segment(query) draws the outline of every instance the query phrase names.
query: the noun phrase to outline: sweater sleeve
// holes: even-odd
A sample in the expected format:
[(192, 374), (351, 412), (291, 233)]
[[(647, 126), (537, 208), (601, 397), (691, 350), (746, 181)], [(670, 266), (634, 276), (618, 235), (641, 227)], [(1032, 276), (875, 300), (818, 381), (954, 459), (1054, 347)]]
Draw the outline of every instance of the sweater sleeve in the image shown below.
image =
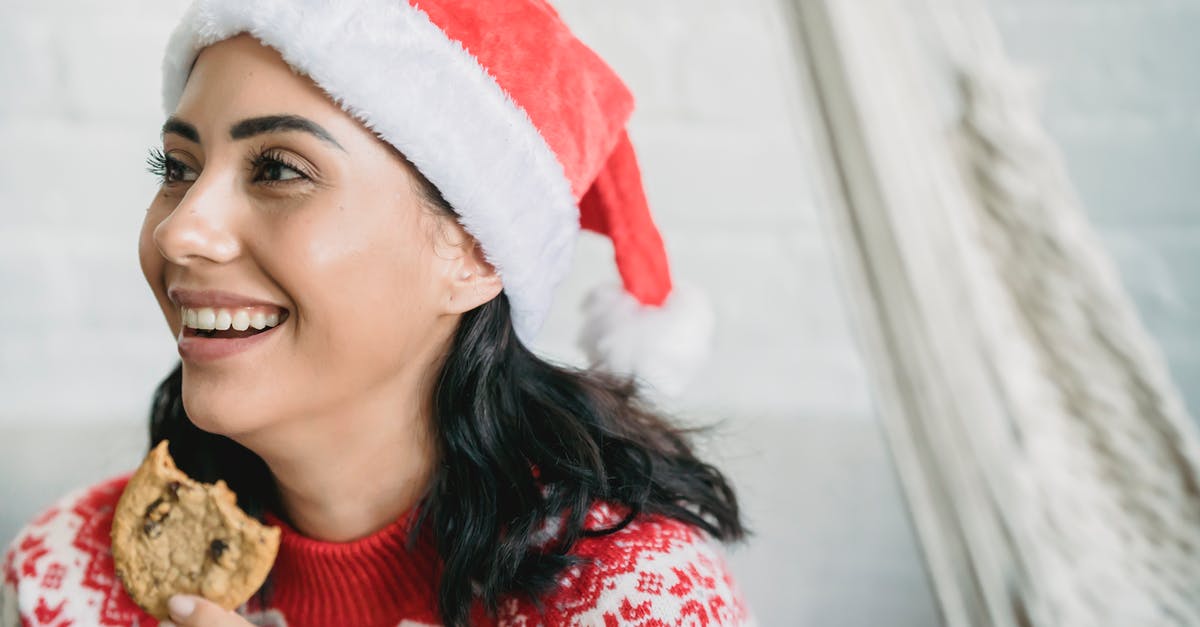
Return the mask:
[(68, 517), (64, 512), (64, 502), (59, 502), (42, 513), (24, 527), (6, 549), (3, 564), (3, 594), (0, 598), (0, 626), (6, 627), (49, 624), (60, 616), (59, 607), (49, 606), (43, 592), (43, 588), (51, 588), (61, 582), (65, 559), (61, 556), (62, 540), (67, 534), (63, 533), (63, 521)]
[[(582, 539), (572, 551), (590, 562), (564, 570), (555, 589), (543, 598), (544, 613), (537, 621), (525, 616), (500, 621), (501, 625), (543, 624), (547, 627), (596, 625), (606, 627), (629, 626), (647, 627), (686, 626), (753, 626), (755, 621), (727, 565), (721, 546), (703, 531), (683, 522), (660, 516), (643, 515), (615, 534)], [(592, 510), (591, 518), (609, 523), (620, 519), (620, 514), (602, 505)]]
[(113, 509), (127, 478), (120, 477), (68, 495), (30, 522), (16, 537), (5, 553), (3, 565), (3, 592), (0, 598), (0, 627), (19, 625), (27, 627), (78, 627), (83, 625), (148, 627), (157, 623), (133, 604), (117, 580), (113, 567), (109, 538)]

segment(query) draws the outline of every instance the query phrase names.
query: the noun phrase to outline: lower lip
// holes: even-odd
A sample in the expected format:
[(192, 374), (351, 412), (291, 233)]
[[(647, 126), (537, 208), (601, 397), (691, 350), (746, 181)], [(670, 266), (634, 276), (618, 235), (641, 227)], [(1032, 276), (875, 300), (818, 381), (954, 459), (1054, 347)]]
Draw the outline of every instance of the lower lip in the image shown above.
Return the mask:
[(267, 330), (249, 337), (229, 339), (211, 338), (183, 335), (184, 331), (181, 328), (181, 335), (178, 339), (178, 352), (183, 360), (196, 363), (214, 361), (247, 351), (260, 345), (276, 334), (286, 321)]

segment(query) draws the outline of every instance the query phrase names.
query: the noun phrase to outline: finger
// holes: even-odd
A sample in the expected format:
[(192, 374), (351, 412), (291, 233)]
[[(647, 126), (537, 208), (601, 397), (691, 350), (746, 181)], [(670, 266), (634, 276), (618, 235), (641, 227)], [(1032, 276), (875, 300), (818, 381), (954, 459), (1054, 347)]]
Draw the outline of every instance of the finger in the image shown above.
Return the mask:
[(173, 596), (167, 601), (171, 619), (178, 627), (244, 627), (250, 624), (242, 617), (207, 600), (196, 596), (178, 594)]

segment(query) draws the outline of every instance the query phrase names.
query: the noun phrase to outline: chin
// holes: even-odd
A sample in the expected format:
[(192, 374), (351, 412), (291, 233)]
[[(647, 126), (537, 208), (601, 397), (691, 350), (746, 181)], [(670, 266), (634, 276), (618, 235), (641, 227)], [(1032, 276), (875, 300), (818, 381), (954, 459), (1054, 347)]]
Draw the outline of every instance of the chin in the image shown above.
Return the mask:
[(269, 422), (271, 413), (262, 408), (262, 402), (255, 390), (217, 380), (209, 380), (204, 377), (189, 376), (185, 365), (182, 386), (182, 401), (188, 417), (193, 424), (204, 431), (233, 438), (259, 429)]

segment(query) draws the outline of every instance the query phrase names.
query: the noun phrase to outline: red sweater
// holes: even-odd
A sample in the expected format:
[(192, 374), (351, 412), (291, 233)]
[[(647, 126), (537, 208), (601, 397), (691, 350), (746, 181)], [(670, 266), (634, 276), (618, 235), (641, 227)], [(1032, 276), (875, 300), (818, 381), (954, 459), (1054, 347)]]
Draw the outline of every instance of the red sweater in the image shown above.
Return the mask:
[[(618, 533), (580, 540), (571, 553), (594, 559), (593, 563), (563, 571), (559, 586), (540, 599), (545, 611), (540, 616), (530, 600), (516, 596), (503, 598), (498, 616), (489, 619), (477, 603), (472, 614), (472, 625), (521, 626), (599, 626), (634, 625), (642, 627), (751, 625), (754, 621), (727, 569), (720, 547), (701, 530), (669, 518), (644, 514)], [(238, 610), (253, 624), (275, 627), (413, 627), (438, 624), (436, 585), (439, 563), (428, 533), (410, 551), (404, 548), (410, 513), (366, 538), (347, 543), (322, 542), (307, 538), (277, 519), (269, 521), (283, 528), (280, 550), (271, 574), (270, 607), (261, 607), (253, 600)], [(0, 627), (23, 626), (82, 627), (117, 625), (154, 626), (157, 622), (134, 604), (114, 575), (109, 536), (113, 509), (128, 478), (121, 476), (68, 496), (29, 524), (12, 543), (4, 558), (4, 590), (0, 602)], [(587, 528), (606, 527), (621, 519), (621, 510), (599, 502), (589, 511)]]

